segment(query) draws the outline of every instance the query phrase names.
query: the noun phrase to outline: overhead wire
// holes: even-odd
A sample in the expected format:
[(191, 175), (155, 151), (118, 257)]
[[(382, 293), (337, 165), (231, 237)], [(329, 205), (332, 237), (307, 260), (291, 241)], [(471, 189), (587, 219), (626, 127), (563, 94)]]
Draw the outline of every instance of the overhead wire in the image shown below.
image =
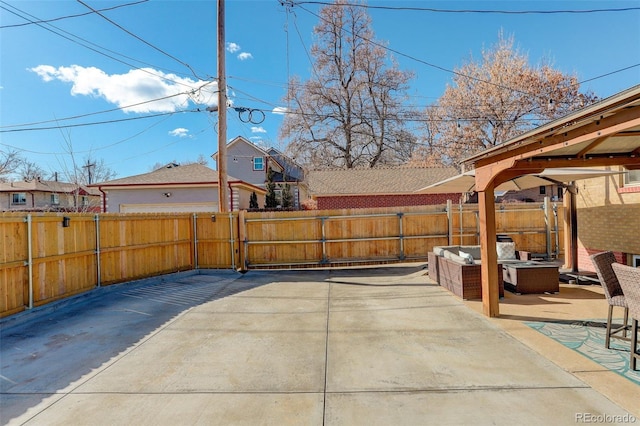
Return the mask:
[[(172, 116), (166, 116), (154, 123), (140, 131), (132, 135), (113, 143), (88, 150), (82, 151), (75, 151), (75, 153), (81, 154), (104, 150), (123, 143), (133, 139), (148, 131), (152, 128), (168, 120)], [(36, 151), (14, 146), (1, 142), (0, 141), (0, 145), (2, 145), (19, 151), (42, 155), (63, 155), (68, 153), (66, 152), (50, 152)]]
[(521, 14), (582, 14), (614, 12), (618, 12), (639, 11), (640, 7), (609, 8), (595, 9), (575, 9), (553, 10), (510, 10), (488, 9), (484, 10), (480, 9), (444, 9), (421, 7), (391, 6), (378, 6), (365, 4), (349, 3), (341, 3), (321, 1), (301, 1), (289, 0), (290, 5), (310, 4), (332, 6), (347, 6), (358, 7), (368, 9), (393, 10), (410, 11), (420, 11), (438, 13), (461, 13), (492, 14), (512, 14), (516, 15)]
[(32, 126), (54, 122), (66, 121), (96, 115), (118, 111), (122, 111), (133, 107), (168, 99), (178, 96), (187, 95), (192, 92), (200, 90), (212, 82), (207, 82), (196, 89), (188, 92), (186, 91), (163, 97), (140, 102), (116, 108), (73, 116), (67, 117), (28, 123), (5, 125), (0, 126), (0, 129), (4, 129), (16, 127), (21, 127)]
[[(444, 12), (509, 13), (512, 13), (508, 11), (499, 11), (495, 10), (491, 11), (471, 10), (450, 10), (426, 8), (384, 7), (377, 7), (364, 4), (338, 3), (334, 3), (315, 1), (304, 1), (286, 0), (288, 6), (292, 8), (293, 6), (303, 4), (317, 4), (331, 6), (344, 6), (363, 7), (367, 9), (384, 8), (390, 10), (416, 10), (434, 12)], [(442, 71), (502, 88), (519, 93), (530, 95), (532, 94), (485, 80), (464, 74), (420, 59), (371, 40), (358, 36), (365, 41), (389, 51), (412, 60)], [(612, 12), (640, 11), (640, 7), (630, 7), (632, 8), (604, 9), (595, 9), (580, 11), (576, 11), (587, 13)], [(578, 86), (586, 82), (591, 81), (611, 75), (639, 66), (639, 63), (576, 83), (572, 86)], [(573, 11), (565, 10), (560, 10), (556, 11), (539, 11), (539, 13), (570, 13)], [(313, 12), (303, 7), (299, 8), (320, 19), (323, 19)], [(517, 11), (513, 13), (537, 13), (534, 11)], [(357, 36), (348, 30), (343, 28), (353, 36)]]
[[(189, 87), (186, 83), (179, 82), (165, 76), (150, 71), (117, 58), (104, 52), (99, 49), (109, 52), (127, 59), (133, 61), (162, 70), (168, 71), (177, 75), (184, 74), (180, 72), (174, 71), (138, 60), (114, 51), (94, 43), (81, 37), (64, 30), (49, 23), (45, 25), (38, 23), (29, 17), (39, 20), (40, 19), (31, 14), (12, 5), (10, 5), (4, 1), (0, 0), (1, 3), (16, 10), (11, 10), (1, 5), (0, 8), (21, 18), (27, 21), (32, 22), (41, 28), (50, 32), (71, 42), (79, 45), (98, 54), (128, 66), (132, 68), (146, 73), (172, 83)], [(96, 46), (95, 48), (88, 45)]]
[[(533, 96), (533, 94), (525, 91), (506, 86), (476, 77), (472, 76), (431, 63), (408, 54), (404, 53), (362, 36), (353, 33), (349, 30), (345, 28), (341, 28), (352, 36), (357, 37), (368, 43), (386, 50), (419, 63), (460, 77), (476, 81), (503, 89), (530, 96)], [(317, 14), (304, 7), (300, 6), (301, 9), (321, 20), (331, 24), (333, 22), (328, 21)]]
[(181, 64), (186, 67), (191, 71), (195, 78), (202, 80), (206, 80), (206, 78), (203, 78), (197, 75), (194, 69), (187, 63), (166, 52), (165, 50), (161, 49), (142, 38), (130, 31), (125, 28), (116, 22), (112, 20), (103, 14), (99, 11), (93, 8), (81, 0), (75, 0), (79, 3), (88, 8), (111, 24), (143, 43), (148, 46), (170, 58)]
[(0, 133), (11, 133), (31, 131), (53, 130), (57, 129), (82, 127), (105, 124), (110, 124), (151, 118), (169, 115), (171, 115), (189, 112), (204, 112), (199, 109), (194, 109), (192, 110), (174, 111), (170, 112), (160, 113), (143, 116), (125, 118), (86, 123), (69, 124), (57, 126), (39, 127), (18, 129), (0, 130)]
[[(165, 117), (133, 135), (113, 143), (84, 152), (89, 152), (106, 149), (130, 140), (134, 138), (165, 121), (174, 115), (185, 112), (205, 112), (199, 108), (193, 110), (175, 111), (122, 119), (99, 121), (95, 122), (32, 128), (0, 130), (0, 133), (8, 133), (26, 131), (49, 130), (114, 123), (158, 117)], [(49, 20), (40, 20), (32, 15), (2, 1), (2, 3), (14, 8), (17, 12), (6, 7), (0, 6), (4, 10), (28, 21), (27, 25), (36, 25), (70, 41), (136, 69), (141, 69), (133, 65), (113, 57), (59, 33), (64, 32), (70, 36), (107, 51), (110, 50), (58, 28), (47, 22), (52, 22), (72, 17), (72, 16), (61, 17)], [(15, 125), (1, 126), (5, 129), (13, 127), (19, 127), (30, 126), (64, 120), (70, 120), (124, 109), (162, 100), (181, 95), (186, 95), (194, 101), (193, 96), (215, 80), (213, 78), (209, 81), (198, 76), (188, 64), (178, 60), (182, 64), (186, 66), (198, 80), (204, 80), (204, 84), (189, 91), (185, 91), (164, 97), (137, 103), (105, 111), (101, 111), (55, 120), (49, 120), (33, 123)], [(2, 145), (22, 151), (40, 154), (48, 154), (22, 148), (14, 147), (8, 144), (0, 143)], [(141, 70), (177, 84), (182, 84), (188, 87), (194, 87), (156, 74), (143, 70)], [(99, 12), (95, 10), (81, 16)], [(67, 153), (48, 153), (55, 155), (62, 155)], [(127, 57), (119, 53), (110, 51), (120, 56)], [(142, 63), (139, 59), (127, 58)], [(165, 147), (161, 147), (149, 152), (154, 152)], [(164, 146), (172, 145), (178, 142), (174, 142)], [(206, 128), (196, 134), (204, 132)], [(182, 73), (171, 71), (176, 74)], [(110, 10), (114, 8), (109, 8), (104, 10)], [(30, 20), (27, 16), (34, 18)], [(137, 3), (147, 2), (146, 0)], [(52, 28), (47, 28), (44, 24)], [(154, 67), (154, 65), (146, 64)]]
[[(85, 16), (95, 13), (92, 12), (79, 13), (81, 14), (68, 15), (50, 19), (42, 20), (31, 22), (27, 22), (19, 24), (0, 25), (0, 29), (20, 27), (37, 24), (47, 23), (54, 22), (67, 19)], [(134, 2), (118, 5), (111, 7), (107, 8), (99, 9), (100, 12), (104, 11), (108, 11), (124, 7), (127, 7), (147, 2), (150, 0), (142, 0)]]

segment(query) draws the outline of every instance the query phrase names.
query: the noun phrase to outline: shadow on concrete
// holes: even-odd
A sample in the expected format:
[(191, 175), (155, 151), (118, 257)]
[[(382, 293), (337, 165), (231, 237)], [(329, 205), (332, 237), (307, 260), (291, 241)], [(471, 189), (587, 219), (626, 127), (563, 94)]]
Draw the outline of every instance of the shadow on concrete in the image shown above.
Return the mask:
[(4, 424), (49, 397), (66, 389), (72, 389), (80, 384), (80, 379), (138, 343), (145, 340), (169, 323), (182, 313), (200, 304), (253, 288), (261, 284), (238, 280), (243, 276), (235, 272), (228, 271), (193, 271), (100, 288), (79, 296), (5, 318), (0, 323), (0, 423)]

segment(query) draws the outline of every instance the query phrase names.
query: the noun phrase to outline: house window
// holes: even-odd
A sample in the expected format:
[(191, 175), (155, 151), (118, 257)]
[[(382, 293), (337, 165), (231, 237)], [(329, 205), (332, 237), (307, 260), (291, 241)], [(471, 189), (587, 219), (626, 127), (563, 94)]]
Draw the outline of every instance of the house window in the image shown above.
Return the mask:
[(545, 195), (546, 193), (546, 187), (544, 186), (540, 186), (539, 189), (539, 194), (541, 195)]
[(253, 160), (253, 170), (264, 170), (264, 158), (262, 157), (254, 157)]
[(638, 268), (640, 268), (640, 255), (633, 255), (632, 258), (632, 266)]
[(633, 186), (634, 185), (640, 185), (640, 169), (638, 170), (628, 170), (624, 175), (624, 181), (625, 185)]
[(25, 205), (26, 203), (26, 193), (13, 193), (12, 196), (12, 204), (15, 205)]
[(57, 194), (51, 194), (51, 204), (54, 205), (59, 205), (59, 195)]
[(89, 200), (87, 196), (82, 196), (82, 206), (88, 206), (89, 204)]

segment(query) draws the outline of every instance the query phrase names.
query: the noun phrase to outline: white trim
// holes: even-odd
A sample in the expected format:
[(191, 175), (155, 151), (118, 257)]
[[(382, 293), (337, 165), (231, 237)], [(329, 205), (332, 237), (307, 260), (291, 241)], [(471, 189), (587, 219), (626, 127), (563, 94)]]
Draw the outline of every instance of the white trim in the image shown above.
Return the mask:
[(640, 267), (640, 255), (632, 255), (632, 259), (631, 266), (636, 267), (636, 268)]

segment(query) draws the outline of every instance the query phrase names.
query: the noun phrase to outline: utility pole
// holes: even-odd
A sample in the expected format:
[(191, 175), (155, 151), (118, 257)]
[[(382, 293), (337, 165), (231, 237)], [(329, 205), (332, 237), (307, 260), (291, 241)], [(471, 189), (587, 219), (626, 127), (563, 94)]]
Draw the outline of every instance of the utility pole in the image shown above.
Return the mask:
[(96, 165), (95, 163), (90, 163), (88, 158), (87, 161), (86, 165), (82, 166), (82, 167), (87, 169), (88, 177), (88, 184), (92, 184), (92, 169), (90, 169)]
[(225, 69), (225, 21), (224, 0), (218, 0), (217, 20), (218, 26), (217, 51), (218, 73), (218, 160), (217, 169), (218, 167), (218, 190), (219, 212), (229, 212), (229, 204), (227, 188), (228, 184), (227, 165), (227, 150), (226, 146), (227, 132), (226, 119), (227, 113), (226, 78)]

